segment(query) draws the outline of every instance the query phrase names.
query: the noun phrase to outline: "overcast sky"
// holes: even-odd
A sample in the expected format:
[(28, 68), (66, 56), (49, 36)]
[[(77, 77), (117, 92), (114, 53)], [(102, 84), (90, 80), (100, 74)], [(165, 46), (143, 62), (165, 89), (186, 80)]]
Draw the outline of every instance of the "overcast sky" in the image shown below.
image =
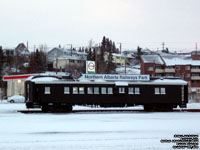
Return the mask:
[(123, 49), (136, 49), (138, 45), (144, 48), (148, 47), (148, 48), (153, 49), (162, 48), (161, 42), (165, 42), (167, 47), (170, 49), (177, 50), (181, 49), (184, 50), (188, 49), (189, 50), (195, 49), (195, 43), (197, 42), (200, 48), (200, 0), (0, 0), (0, 44), (4, 47), (15, 47), (19, 43), (29, 41), (29, 46), (31, 47), (46, 43), (50, 47), (58, 46), (59, 45), (67, 47), (72, 43), (74, 47), (87, 46), (90, 39), (94, 39), (95, 43), (100, 43), (103, 36), (105, 36), (116, 42), (118, 48), (121, 41)]

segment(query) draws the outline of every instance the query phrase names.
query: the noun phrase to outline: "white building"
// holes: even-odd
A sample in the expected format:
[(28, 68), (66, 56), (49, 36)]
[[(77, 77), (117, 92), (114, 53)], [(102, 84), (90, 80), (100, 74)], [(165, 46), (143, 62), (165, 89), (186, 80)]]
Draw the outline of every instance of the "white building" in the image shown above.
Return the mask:
[(83, 52), (78, 52), (74, 50), (68, 49), (58, 48), (54, 48), (48, 52), (47, 57), (49, 63), (53, 63), (53, 61), (59, 57), (64, 56), (77, 56), (82, 58), (85, 59), (87, 58), (87, 53)]
[(32, 74), (28, 74), (24, 75), (11, 75), (5, 76), (4, 75), (3, 80), (7, 82), (7, 97), (9, 97), (15, 95), (20, 95), (24, 96), (24, 88), (25, 82), (28, 77), (32, 76)]
[(69, 65), (77, 65), (81, 66), (81, 65), (85, 64), (86, 60), (86, 58), (79, 56), (62, 56), (60, 57), (56, 58), (58, 59), (54, 59), (53, 63), (53, 67), (54, 69), (58, 69), (60, 70), (64, 69)]

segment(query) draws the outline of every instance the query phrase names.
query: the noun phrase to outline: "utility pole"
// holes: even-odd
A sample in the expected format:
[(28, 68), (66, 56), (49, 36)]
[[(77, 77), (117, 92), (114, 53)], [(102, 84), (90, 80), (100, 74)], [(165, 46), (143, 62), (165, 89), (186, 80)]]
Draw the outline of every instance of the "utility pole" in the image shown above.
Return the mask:
[(27, 50), (29, 45), (28, 41), (27, 40)]
[(71, 57), (72, 55), (72, 44), (70, 44), (71, 46)]
[[(122, 43), (121, 42), (117, 44), (120, 44), (120, 55), (122, 52)], [(127, 57), (125, 55), (125, 75), (126, 73), (126, 67)], [(122, 61), (123, 60), (121, 55), (120, 60)]]
[(164, 51), (164, 49), (165, 43), (163, 41), (162, 44), (161, 44), (163, 48)]
[(196, 42), (196, 51), (197, 53), (198, 46)]
[(72, 44), (68, 44), (66, 45), (70, 45), (71, 55), (72, 57)]
[(122, 51), (122, 43), (118, 43), (120, 44), (120, 55)]

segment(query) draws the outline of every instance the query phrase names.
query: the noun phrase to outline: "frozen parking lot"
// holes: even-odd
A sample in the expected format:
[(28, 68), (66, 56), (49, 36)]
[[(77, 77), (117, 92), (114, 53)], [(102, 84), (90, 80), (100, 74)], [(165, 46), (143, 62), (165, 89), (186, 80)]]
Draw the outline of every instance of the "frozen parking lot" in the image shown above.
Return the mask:
[[(172, 149), (173, 143), (161, 143), (160, 139), (174, 139), (174, 134), (191, 134), (200, 135), (200, 130), (199, 126), (200, 122), (200, 113), (182, 112), (168, 112), (142, 113), (136, 112), (132, 113), (128, 112), (106, 113), (73, 113), (53, 114), (49, 113), (45, 114), (26, 114), (18, 113), (17, 110), (25, 109), (25, 104), (18, 104), (0, 103), (0, 149), (10, 150), (14, 149), (23, 150), (35, 149), (39, 150), (70, 149), (68, 150), (79, 149), (103, 150), (107, 149), (126, 150), (132, 149), (141, 150), (145, 149), (154, 150), (165, 150)], [(191, 104), (192, 107), (198, 108), (199, 104)]]

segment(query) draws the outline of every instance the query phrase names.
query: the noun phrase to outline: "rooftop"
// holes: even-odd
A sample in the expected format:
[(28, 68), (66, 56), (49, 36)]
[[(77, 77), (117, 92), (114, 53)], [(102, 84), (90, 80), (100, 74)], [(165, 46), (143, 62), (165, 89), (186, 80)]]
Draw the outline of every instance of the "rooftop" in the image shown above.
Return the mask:
[(153, 63), (163, 65), (164, 63), (159, 55), (142, 55), (141, 57), (145, 64), (146, 63)]
[(163, 55), (162, 57), (165, 62), (167, 66), (180, 65), (195, 65), (193, 66), (197, 65), (200, 65), (200, 60), (192, 60), (191, 55), (172, 55), (168, 54), (170, 55)]

